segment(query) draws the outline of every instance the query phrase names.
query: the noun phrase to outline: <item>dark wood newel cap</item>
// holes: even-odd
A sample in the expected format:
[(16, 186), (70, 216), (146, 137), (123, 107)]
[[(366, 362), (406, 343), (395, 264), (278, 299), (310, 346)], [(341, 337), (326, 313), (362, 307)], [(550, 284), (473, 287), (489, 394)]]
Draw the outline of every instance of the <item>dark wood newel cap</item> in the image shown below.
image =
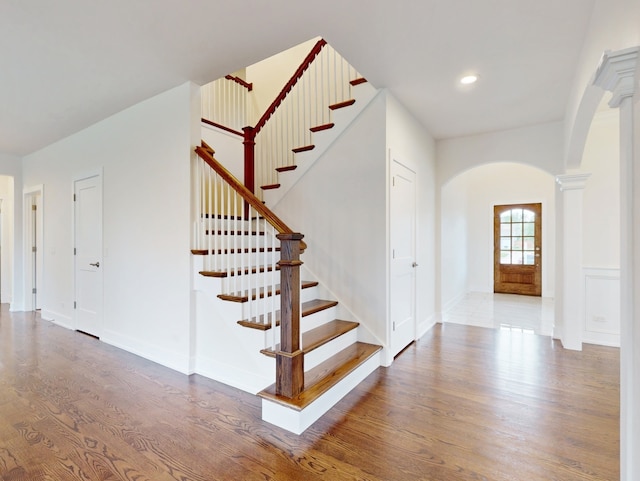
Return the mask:
[(288, 240), (302, 240), (304, 237), (304, 235), (300, 233), (285, 233), (281, 234), (277, 234), (276, 236), (279, 240), (283, 241)]

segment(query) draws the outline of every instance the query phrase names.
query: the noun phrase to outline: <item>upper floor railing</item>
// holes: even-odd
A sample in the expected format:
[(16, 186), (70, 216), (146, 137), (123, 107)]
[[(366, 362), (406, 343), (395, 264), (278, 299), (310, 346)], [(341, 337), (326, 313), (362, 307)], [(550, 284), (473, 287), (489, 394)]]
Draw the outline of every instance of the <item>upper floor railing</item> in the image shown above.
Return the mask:
[[(245, 185), (261, 199), (262, 193), (258, 187), (276, 186), (278, 173), (295, 168), (295, 153), (314, 149), (312, 133), (333, 127), (331, 110), (352, 99), (352, 85), (362, 76), (336, 51), (322, 39), (315, 44), (277, 96), (253, 127), (248, 123), (239, 127), (237, 118), (248, 119), (247, 105), (252, 103), (245, 98), (251, 92), (246, 88), (243, 96), (235, 93), (220, 97), (216, 88), (208, 90), (207, 104), (229, 103), (226, 107), (210, 110), (203, 108), (203, 116), (208, 122), (231, 128), (238, 134), (242, 133), (245, 150)], [(220, 110), (226, 117), (216, 116)], [(234, 125), (224, 123), (234, 121)], [(235, 114), (227, 113), (236, 110)]]

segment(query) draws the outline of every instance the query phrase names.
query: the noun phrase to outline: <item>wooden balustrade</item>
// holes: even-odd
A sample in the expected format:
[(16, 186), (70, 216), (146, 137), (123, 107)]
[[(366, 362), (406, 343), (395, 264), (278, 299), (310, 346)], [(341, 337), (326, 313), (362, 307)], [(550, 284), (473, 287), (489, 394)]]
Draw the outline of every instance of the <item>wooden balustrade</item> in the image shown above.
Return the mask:
[[(300, 275), (300, 255), (306, 247), (302, 235), (293, 231), (257, 198), (254, 194), (213, 157), (213, 150), (204, 141), (202, 146), (196, 148), (196, 153), (217, 175), (219, 179), (236, 192), (245, 202), (245, 212), (244, 219), (251, 219), (255, 213), (278, 232), (276, 236), (280, 243), (280, 259), (278, 266), (280, 273), (280, 350), (276, 352), (276, 392), (282, 396), (293, 397), (299, 394), (304, 386), (304, 370), (303, 353), (300, 348), (300, 290), (301, 286)], [(234, 241), (234, 245), (225, 245), (221, 248), (207, 249), (211, 254), (219, 254), (223, 252), (238, 252), (239, 246), (243, 252), (245, 246)], [(261, 315), (256, 312), (255, 319), (262, 318), (265, 323), (270, 322), (275, 333), (276, 325), (275, 310)], [(226, 265), (227, 277), (236, 277), (237, 268)], [(249, 270), (253, 267), (257, 270), (274, 271), (266, 265), (262, 268), (243, 265), (241, 271)], [(250, 293), (253, 287), (250, 282), (243, 285), (241, 292)], [(274, 248), (265, 246), (262, 250), (266, 260), (268, 252), (275, 252)], [(209, 234), (215, 229), (211, 222), (206, 229), (200, 229)], [(265, 293), (271, 288), (275, 293), (275, 282), (268, 287), (263, 287)], [(218, 216), (214, 211), (205, 215), (210, 219)], [(218, 196), (209, 192), (209, 198)], [(238, 232), (235, 226), (229, 232)], [(255, 288), (258, 295), (260, 288)]]

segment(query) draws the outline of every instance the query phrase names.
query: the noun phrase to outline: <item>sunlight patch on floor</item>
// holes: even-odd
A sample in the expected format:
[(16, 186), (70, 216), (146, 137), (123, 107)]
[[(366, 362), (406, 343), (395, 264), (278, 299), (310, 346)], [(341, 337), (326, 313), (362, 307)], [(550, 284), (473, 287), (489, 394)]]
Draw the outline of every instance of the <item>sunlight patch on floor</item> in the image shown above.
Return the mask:
[(523, 333), (551, 336), (553, 332), (554, 316), (554, 300), (549, 298), (504, 294), (471, 292), (467, 294), (447, 311), (443, 313), (442, 322), (515, 331)]

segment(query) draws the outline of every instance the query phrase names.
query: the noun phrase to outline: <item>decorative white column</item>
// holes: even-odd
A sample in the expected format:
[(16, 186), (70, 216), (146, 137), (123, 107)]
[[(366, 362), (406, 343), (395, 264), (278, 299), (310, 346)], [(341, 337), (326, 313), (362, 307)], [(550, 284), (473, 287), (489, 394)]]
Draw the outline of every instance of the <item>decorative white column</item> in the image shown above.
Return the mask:
[(621, 433), (620, 437), (621, 451), (621, 481), (630, 481), (640, 479), (640, 90), (638, 86), (638, 60), (640, 46), (613, 52), (605, 52), (595, 75), (594, 84), (614, 93), (609, 105), (620, 110), (620, 163), (621, 185), (621, 347), (620, 353), (621, 373)]
[(562, 290), (561, 311), (556, 314), (557, 321), (560, 325), (558, 335), (565, 349), (582, 350), (582, 346), (584, 302), (582, 284), (582, 258), (583, 218), (583, 191), (587, 180), (591, 174), (586, 173), (556, 175), (556, 181), (559, 185), (562, 196), (560, 203), (562, 210)]

